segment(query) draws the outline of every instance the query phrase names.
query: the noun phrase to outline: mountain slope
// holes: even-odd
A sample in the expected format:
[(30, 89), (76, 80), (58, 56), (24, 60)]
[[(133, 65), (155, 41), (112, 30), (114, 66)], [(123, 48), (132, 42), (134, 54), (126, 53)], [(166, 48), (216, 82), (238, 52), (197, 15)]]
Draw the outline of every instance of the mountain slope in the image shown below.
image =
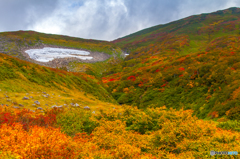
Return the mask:
[(218, 37), (226, 35), (232, 35), (239, 34), (239, 23), (240, 8), (230, 8), (228, 9), (215, 12), (208, 14), (195, 15), (169, 23), (168, 24), (155, 26), (129, 35), (125, 37), (112, 41), (119, 46), (124, 50), (130, 53), (129, 59), (137, 57), (144, 55), (161, 54), (162, 57), (165, 53), (166, 56), (171, 55), (185, 55), (193, 52), (205, 50), (209, 42)]
[[(66, 105), (71, 106), (71, 103), (75, 104), (77, 103), (82, 106), (87, 105), (91, 107), (98, 105), (98, 107), (103, 106), (105, 102), (116, 103), (109, 93), (102, 87), (98, 79), (93, 76), (83, 73), (69, 72), (61, 70), (38, 65), (28, 62), (0, 53), (0, 98), (0, 104), (19, 107), (23, 105), (25, 108), (34, 109), (39, 106), (42, 108), (49, 108), (54, 105)], [(33, 103), (38, 100), (40, 104)], [(24, 99), (25, 96), (29, 99)]]
[(239, 33), (240, 17), (240, 8), (231, 8), (229, 9), (208, 14), (204, 14), (193, 16), (164, 25), (153, 27), (119, 39), (112, 42), (119, 46), (130, 54), (122, 63), (111, 68), (106, 72), (103, 80), (115, 99), (122, 104), (130, 104), (138, 106), (139, 108), (158, 107), (165, 105), (169, 108), (176, 108), (193, 109), (196, 116), (203, 118), (227, 117), (231, 119), (240, 119), (238, 115), (239, 111), (239, 86), (240, 74), (239, 70), (240, 54), (240, 37)]
[[(70, 63), (74, 61), (78, 63), (92, 63), (100, 61), (106, 61), (110, 58), (117, 58), (122, 59), (124, 55), (123, 54), (120, 48), (116, 46), (116, 45), (106, 41), (102, 41), (96, 40), (76, 38), (67, 36), (40, 33), (33, 31), (18, 31), (14, 32), (4, 32), (0, 33), (0, 52), (16, 57), (20, 59), (46, 66), (56, 68), (56, 67), (71, 71), (75, 70)], [(39, 62), (29, 58), (28, 54), (25, 53), (25, 50), (32, 49), (36, 49), (47, 47), (68, 48), (88, 51), (93, 58), (92, 60), (82, 60), (75, 58), (55, 59), (49, 62)]]

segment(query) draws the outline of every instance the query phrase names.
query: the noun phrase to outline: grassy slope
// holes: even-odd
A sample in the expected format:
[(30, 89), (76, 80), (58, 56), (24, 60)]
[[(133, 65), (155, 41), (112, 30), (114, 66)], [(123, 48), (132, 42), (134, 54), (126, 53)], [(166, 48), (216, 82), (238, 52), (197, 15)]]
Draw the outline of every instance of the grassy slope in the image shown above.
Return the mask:
[[(209, 150), (222, 151), (239, 151), (239, 126), (239, 122), (221, 123), (219, 127), (236, 131), (221, 130), (214, 122), (200, 120), (192, 116), (192, 110), (183, 110), (177, 111), (172, 109), (168, 110), (164, 107), (158, 108), (137, 109), (136, 107), (114, 105), (114, 100), (108, 92), (101, 86), (101, 82), (97, 80), (101, 75), (99, 66), (103, 67), (107, 63), (97, 63), (93, 65), (85, 64), (76, 64), (75, 70), (80, 69), (79, 65), (86, 65), (86, 69), (89, 74), (95, 74), (97, 78), (83, 73), (76, 73), (44, 67), (14, 58), (4, 54), (0, 54), (0, 103), (17, 106), (22, 103), (25, 108), (37, 108), (31, 104), (36, 100), (40, 101), (40, 107), (47, 108), (53, 105), (59, 105), (77, 103), (82, 106), (88, 105), (94, 110), (100, 110), (97, 114), (80, 109), (67, 109), (60, 111), (56, 109), (48, 111), (42, 114), (25, 111), (13, 110), (8, 107), (0, 107), (1, 140), (0, 145), (0, 158), (14, 157), (29, 158), (108, 158), (211, 158)], [(238, 72), (240, 59), (239, 52), (240, 37), (232, 31), (226, 31), (227, 36), (212, 39), (210, 43), (205, 42), (204, 36), (201, 41), (206, 47), (200, 51), (196, 48), (186, 47), (185, 42), (197, 47), (200, 42), (198, 40), (192, 41), (185, 40), (186, 36), (178, 35), (168, 35), (162, 39), (165, 43), (160, 48), (165, 54), (157, 54), (157, 50), (144, 51), (152, 46), (150, 41), (148, 46), (144, 48), (139, 58), (130, 58), (119, 65), (118, 61), (112, 60), (108, 62), (112, 67), (105, 73), (110, 75), (103, 78), (104, 85), (120, 103), (135, 104), (142, 108), (149, 107), (159, 107), (163, 105), (178, 108), (182, 107), (194, 109), (197, 115), (205, 115), (213, 109), (217, 110), (210, 116), (216, 117), (228, 109), (238, 105), (239, 93), (239, 80), (240, 76)], [(177, 48), (176, 39), (184, 41), (183, 45)], [(229, 117), (234, 117), (234, 111), (228, 111)], [(25, 96), (34, 98), (29, 100), (21, 100)], [(50, 94), (48, 98), (44, 97), (44, 92)], [(184, 56), (188, 51), (192, 50), (190, 55)], [(54, 130), (51, 126), (61, 128)], [(227, 156), (217, 156), (224, 159)], [(183, 53), (180, 57), (177, 52)], [(147, 54), (156, 54), (151, 57)], [(91, 72), (90, 66), (95, 72)]]
[[(66, 104), (70, 107), (70, 103), (78, 103), (82, 107), (87, 105), (91, 107), (98, 105), (99, 108), (107, 105), (111, 106), (105, 102), (115, 103), (115, 101), (107, 91), (101, 86), (99, 81), (93, 76), (83, 73), (79, 73), (69, 72), (57, 69), (49, 68), (17, 59), (10, 56), (4, 54), (0, 54), (0, 90), (0, 104), (6, 104), (10, 106), (19, 106), (20, 103), (26, 108), (35, 109), (39, 105), (33, 106), (34, 101), (38, 100), (40, 103), (40, 107), (45, 108), (49, 108), (54, 105), (61, 105)], [(21, 100), (24, 96), (28, 97), (32, 96), (34, 99), (25, 100)], [(45, 94), (43, 92), (49, 93), (49, 97), (44, 97)]]
[[(141, 47), (145, 48), (152, 44), (162, 44), (166, 38), (168, 42), (172, 38), (176, 42), (180, 42), (182, 39), (175, 39), (182, 36), (186, 36), (188, 42), (186, 47), (191, 49), (198, 50), (203, 48), (213, 39), (220, 36), (239, 33), (238, 28), (239, 21), (238, 21), (240, 13), (239, 8), (230, 8), (230, 9), (219, 11), (209, 14), (204, 14), (191, 16), (186, 18), (163, 25), (160, 25), (149, 28), (143, 30), (118, 39), (113, 41), (117, 45), (133, 54), (139, 51)], [(191, 53), (190, 49), (188, 52), (187, 52), (181, 48), (179, 52)], [(170, 49), (178, 49), (176, 45), (172, 45)], [(163, 44), (167, 45), (172, 44), (171, 41)], [(160, 50), (162, 46), (158, 46)], [(211, 33), (210, 38), (208, 33)]]
[(209, 14), (204, 14), (193, 16), (164, 25), (158, 26), (144, 30), (120, 39), (112, 41), (130, 53), (124, 62), (109, 69), (105, 74), (103, 80), (115, 99), (120, 103), (131, 104), (136, 105), (141, 108), (152, 107), (157, 107), (165, 105), (168, 107), (178, 108), (193, 109), (195, 114), (199, 117), (203, 118), (208, 117), (212, 118), (226, 116), (231, 119), (240, 119), (238, 115), (239, 109), (239, 78), (240, 80), (239, 71), (240, 53), (239, 42), (240, 8), (230, 8), (230, 9)]

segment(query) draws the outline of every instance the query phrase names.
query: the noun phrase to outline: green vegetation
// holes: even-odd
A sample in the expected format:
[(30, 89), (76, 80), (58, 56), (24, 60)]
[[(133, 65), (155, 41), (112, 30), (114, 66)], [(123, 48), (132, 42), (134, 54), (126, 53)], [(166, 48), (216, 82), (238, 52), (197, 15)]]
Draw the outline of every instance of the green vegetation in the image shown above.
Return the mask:
[[(2, 50), (6, 54), (0, 54), (0, 104), (5, 105), (0, 107), (0, 157), (11, 158), (42, 158), (130, 158), (223, 158), (227, 156), (210, 156), (210, 150), (221, 151), (240, 151), (239, 143), (240, 139), (240, 101), (240, 36), (239, 32), (240, 18), (240, 8), (231, 8), (226, 10), (212, 13), (192, 16), (164, 25), (155, 26), (116, 40), (111, 43), (102, 41), (87, 40), (58, 35), (43, 34), (30, 31), (8, 32), (0, 33), (0, 38), (3, 42)], [(31, 46), (39, 46), (44, 45), (42, 44), (82, 49), (110, 54), (113, 56), (106, 61), (94, 63), (83, 63), (73, 62), (69, 63), (69, 71), (64, 67), (60, 69), (46, 67), (17, 59), (11, 56), (22, 57), (18, 53), (19, 49)], [(126, 59), (121, 58), (121, 49), (131, 54)], [(36, 105), (36, 100), (42, 103)], [(238, 158), (234, 154), (231, 158)], [(56, 108), (50, 109), (54, 104)], [(30, 98), (25, 100), (25, 96)]]
[(118, 45), (124, 50), (131, 54), (122, 62), (108, 69), (104, 74), (103, 81), (108, 91), (112, 93), (114, 98), (121, 104), (135, 105), (141, 108), (145, 109), (149, 107), (159, 107), (164, 105), (168, 108), (174, 108), (178, 109), (182, 108), (195, 110), (193, 114), (201, 118), (214, 118), (225, 117), (232, 120), (234, 119), (239, 120), (239, 86), (239, 82), (240, 78), (239, 74), (240, 52), (239, 29), (240, 21), (238, 17), (240, 14), (240, 8), (230, 8), (230, 9), (209, 14), (204, 14), (193, 16), (163, 25), (153, 27), (127, 36), (112, 42)]
[(49, 68), (17, 59), (4, 54), (0, 54), (0, 72), (1, 76), (0, 77), (1, 91), (3, 94), (6, 90), (9, 93), (18, 93), (43, 92), (47, 90), (56, 94), (60, 93), (67, 98), (77, 96), (80, 94), (86, 93), (93, 96), (95, 98), (103, 101), (114, 102), (110, 94), (100, 85), (98, 80), (93, 76), (83, 73), (69, 72), (52, 68)]

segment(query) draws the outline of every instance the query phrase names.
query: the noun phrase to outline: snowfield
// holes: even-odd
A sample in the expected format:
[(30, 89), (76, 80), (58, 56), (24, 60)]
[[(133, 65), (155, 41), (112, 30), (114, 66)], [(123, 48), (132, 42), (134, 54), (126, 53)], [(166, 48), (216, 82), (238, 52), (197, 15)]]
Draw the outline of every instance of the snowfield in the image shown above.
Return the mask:
[[(73, 57), (78, 58), (84, 60), (89, 60), (93, 58), (94, 57), (88, 56), (86, 56), (90, 54), (89, 52), (85, 51), (71, 49), (53, 48), (47, 47), (42, 48), (44, 49), (32, 49), (24, 51), (30, 56), (30, 58), (40, 62), (48, 62), (54, 60), (56, 58), (60, 58)], [(85, 55), (84, 57), (80, 55)]]

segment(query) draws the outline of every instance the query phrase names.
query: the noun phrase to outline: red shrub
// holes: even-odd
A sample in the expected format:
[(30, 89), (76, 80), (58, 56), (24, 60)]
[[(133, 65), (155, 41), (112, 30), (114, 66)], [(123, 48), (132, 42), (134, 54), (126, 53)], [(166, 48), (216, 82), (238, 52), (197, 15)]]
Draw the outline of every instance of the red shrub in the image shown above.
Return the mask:
[(179, 68), (180, 71), (184, 71), (186, 69), (184, 68)]
[(113, 79), (109, 79), (109, 81), (114, 81), (116, 79), (111, 78)]
[(165, 87), (167, 85), (165, 84), (164, 84), (160, 87)]
[(134, 76), (130, 76), (126, 79), (129, 80), (135, 81), (136, 79), (136, 77)]

